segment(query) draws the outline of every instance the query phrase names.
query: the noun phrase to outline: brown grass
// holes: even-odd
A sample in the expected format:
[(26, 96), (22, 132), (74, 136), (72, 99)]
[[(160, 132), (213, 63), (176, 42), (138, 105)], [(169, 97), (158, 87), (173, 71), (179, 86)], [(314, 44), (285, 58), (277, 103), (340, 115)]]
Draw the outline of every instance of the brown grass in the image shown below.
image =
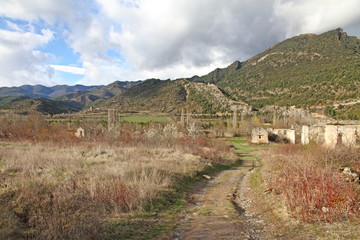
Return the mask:
[(295, 145), (281, 145), (273, 149), (271, 159), (268, 158), (266, 166), (268, 184), (275, 188), (278, 193), (282, 193), (286, 201), (287, 207), (294, 217), (298, 218), (306, 222), (312, 222), (321, 221), (330, 222), (344, 219), (359, 220), (360, 208), (360, 189), (358, 184), (348, 181), (338, 170), (340, 166), (348, 166), (353, 168), (357, 167), (360, 161), (360, 153), (359, 149), (341, 147), (331, 150), (315, 145), (306, 146), (306, 147)]
[[(10, 143), (0, 146), (0, 239), (101, 239), (106, 228), (109, 218), (137, 211), (143, 211), (143, 207), (162, 192), (171, 188), (179, 176), (189, 176), (204, 168), (209, 161), (218, 163), (235, 159), (228, 146), (218, 141), (211, 141), (201, 136), (186, 136), (186, 129), (179, 129), (174, 125), (167, 128), (170, 132), (163, 133), (165, 125), (140, 126), (127, 124), (117, 131), (108, 132), (98, 123), (90, 121), (86, 123), (87, 135), (85, 139), (75, 138), (72, 131), (68, 131), (66, 126), (59, 124), (50, 124), (38, 115), (22, 116), (13, 115), (0, 117), (0, 137)], [(154, 133), (149, 135), (150, 130)]]
[(173, 176), (191, 174), (203, 167), (202, 158), (170, 148), (156, 149), (146, 147), (134, 148), (119, 148), (106, 146), (90, 146), (60, 147), (41, 145), (21, 145), (12, 147), (10, 146), (2, 148), (0, 152), (2, 185), (0, 189), (0, 209), (7, 217), (0, 218), (1, 239), (17, 236), (21, 238), (35, 237), (41, 239), (47, 239), (57, 237), (63, 239), (88, 239), (90, 235), (96, 237), (101, 230), (105, 215), (123, 213), (133, 210), (140, 210), (145, 203), (155, 197), (160, 191), (165, 190), (173, 183)]

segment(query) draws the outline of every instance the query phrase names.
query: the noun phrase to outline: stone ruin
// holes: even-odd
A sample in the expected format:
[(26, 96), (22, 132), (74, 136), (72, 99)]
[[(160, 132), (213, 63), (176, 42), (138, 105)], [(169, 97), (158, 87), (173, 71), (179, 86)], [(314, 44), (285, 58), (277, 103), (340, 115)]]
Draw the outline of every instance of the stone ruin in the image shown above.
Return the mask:
[[(305, 145), (310, 143), (312, 141), (330, 148), (334, 148), (338, 145), (342, 145), (351, 147), (355, 146), (360, 140), (360, 124), (331, 123), (326, 124), (316, 125), (304, 125), (297, 129), (301, 129), (301, 144)], [(296, 144), (296, 134), (297, 130), (293, 129), (272, 129), (254, 128), (252, 132), (252, 142), (257, 144), (262, 143), (268, 143), (269, 138), (274, 141), (280, 141), (285, 140), (292, 144)], [(265, 136), (269, 136), (267, 141), (264, 140)]]
[(116, 116), (115, 109), (108, 109), (108, 129), (110, 130), (114, 128), (116, 124)]
[(310, 140), (319, 144), (322, 144), (327, 147), (333, 148), (339, 145), (351, 146), (355, 146), (359, 138), (360, 125), (346, 124), (328, 124), (324, 125), (302, 126), (301, 137), (301, 143), (304, 145), (309, 144)]
[(302, 145), (306, 145), (309, 144), (309, 140), (310, 128), (309, 126), (304, 126), (306, 125), (302, 126), (301, 131), (301, 143)]
[(269, 132), (271, 136), (278, 140), (281, 140), (286, 141), (292, 144), (295, 144), (296, 138), (296, 133), (294, 129), (268, 129)]
[(251, 143), (256, 144), (267, 144), (269, 143), (268, 132), (266, 129), (257, 127), (252, 130), (252, 138)]
[(180, 124), (184, 126), (188, 126), (191, 122), (191, 115), (192, 115), (190, 111), (187, 108), (185, 113), (185, 109), (183, 108), (181, 109)]
[(79, 138), (81, 138), (85, 137), (85, 130), (81, 127), (79, 127), (75, 133), (75, 136)]

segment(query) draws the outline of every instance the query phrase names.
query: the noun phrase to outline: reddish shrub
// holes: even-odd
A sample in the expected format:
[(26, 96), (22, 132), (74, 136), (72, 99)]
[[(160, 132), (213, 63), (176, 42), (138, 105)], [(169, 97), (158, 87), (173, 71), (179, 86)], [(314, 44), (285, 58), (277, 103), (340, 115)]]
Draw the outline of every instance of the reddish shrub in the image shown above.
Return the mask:
[(317, 220), (324, 221), (333, 221), (342, 216), (353, 217), (359, 210), (359, 199), (356, 194), (351, 183), (347, 183), (340, 176), (329, 169), (318, 169), (311, 167), (298, 166), (292, 170), (286, 166), (278, 177), (277, 183), (277, 187), (280, 188), (286, 199), (289, 208), (296, 217), (300, 217), (303, 221), (312, 222)]
[(194, 141), (196, 146), (200, 147), (204, 147), (208, 145), (207, 142), (207, 141), (206, 137), (202, 136), (197, 136), (199, 137), (196, 137)]
[(127, 186), (127, 185), (120, 180), (115, 178), (116, 179), (112, 179), (104, 181), (100, 181), (96, 182), (93, 195), (95, 200), (99, 202), (103, 206), (106, 208), (115, 208), (119, 210), (129, 210), (132, 208), (133, 202), (135, 198), (134, 194)]
[(352, 218), (359, 216), (360, 210), (360, 193), (355, 191), (357, 187), (351, 182), (347, 182), (341, 173), (337, 173), (339, 165), (353, 165), (354, 160), (360, 156), (354, 153), (352, 149), (348, 149), (342, 153), (337, 150), (331, 150), (315, 146), (301, 147), (303, 146), (287, 146), (283, 145), (273, 149), (276, 155), (269, 166), (271, 172), (270, 181), (284, 196), (288, 207), (292, 214), (297, 217), (306, 222), (322, 221), (331, 222), (343, 217)]

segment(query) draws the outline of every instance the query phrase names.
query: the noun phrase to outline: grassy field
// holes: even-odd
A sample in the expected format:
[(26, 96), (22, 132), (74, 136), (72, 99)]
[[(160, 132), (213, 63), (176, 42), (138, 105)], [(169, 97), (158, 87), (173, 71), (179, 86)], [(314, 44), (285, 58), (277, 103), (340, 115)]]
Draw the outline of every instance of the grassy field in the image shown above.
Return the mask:
[[(117, 118), (121, 121), (119, 122), (136, 123), (140, 123), (159, 122), (170, 122), (171, 118), (167, 116), (160, 116), (140, 115), (121, 115)], [(80, 123), (84, 120), (88, 119), (103, 120), (107, 121), (107, 114), (101, 114), (89, 115), (83, 114), (85, 115), (79, 115), (74, 118), (64, 117), (66, 118), (59, 118), (59, 117), (47, 119), (48, 122), (59, 122), (63, 123), (72, 122)]]
[(123, 122), (140, 123), (157, 122), (170, 122), (171, 120), (171, 118), (166, 116), (157, 116), (139, 115), (132, 115), (128, 116), (120, 116), (120, 121)]

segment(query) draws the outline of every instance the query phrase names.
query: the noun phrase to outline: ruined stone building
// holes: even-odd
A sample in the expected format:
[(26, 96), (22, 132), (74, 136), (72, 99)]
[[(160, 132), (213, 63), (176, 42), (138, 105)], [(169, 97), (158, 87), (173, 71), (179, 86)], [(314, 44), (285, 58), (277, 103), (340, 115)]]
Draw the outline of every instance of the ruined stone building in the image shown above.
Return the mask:
[(258, 144), (265, 144), (269, 143), (268, 135), (268, 131), (266, 129), (257, 127), (252, 130), (252, 138), (251, 143)]
[(351, 146), (355, 146), (359, 140), (360, 125), (339, 123), (329, 123), (324, 125), (302, 126), (301, 137), (301, 144), (307, 144), (311, 141), (315, 142), (319, 144), (322, 144), (327, 147), (333, 148), (339, 145)]

